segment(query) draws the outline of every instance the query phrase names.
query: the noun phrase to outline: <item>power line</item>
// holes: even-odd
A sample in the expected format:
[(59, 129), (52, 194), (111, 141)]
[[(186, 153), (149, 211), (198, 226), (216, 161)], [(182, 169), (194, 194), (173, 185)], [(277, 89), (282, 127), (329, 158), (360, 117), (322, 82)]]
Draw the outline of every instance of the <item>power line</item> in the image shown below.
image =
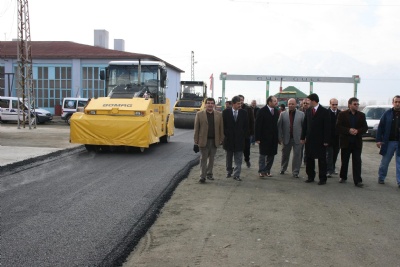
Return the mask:
[(5, 6), (4, 10), (0, 12), (0, 17), (3, 17), (8, 11), (12, 5), (11, 6), (12, 1), (11, 0), (7, 6)]
[(259, 4), (276, 5), (288, 5), (309, 6), (352, 6), (373, 7), (393, 7), (400, 6), (400, 4), (361, 4), (341, 3), (323, 3), (317, 2), (319, 3), (303, 2), (277, 2), (263, 1), (253, 0), (255, 1), (249, 0), (230, 0), (231, 2), (246, 3), (255, 3)]
[[(7, 41), (7, 35), (10, 36), (10, 41), (12, 38), (12, 33), (14, 29), (14, 24), (16, 20), (15, 21), (15, 16), (17, 13), (17, 3), (14, 1), (10, 1), (8, 6), (6, 7), (5, 8), (0, 15), (0, 17), (6, 17), (6, 15), (13, 6), (14, 9), (12, 13), (12, 18), (11, 22), (10, 29), (8, 32), (4, 32), (5, 36), (5, 40), (3, 41)], [(13, 2), (15, 3), (12, 3)]]

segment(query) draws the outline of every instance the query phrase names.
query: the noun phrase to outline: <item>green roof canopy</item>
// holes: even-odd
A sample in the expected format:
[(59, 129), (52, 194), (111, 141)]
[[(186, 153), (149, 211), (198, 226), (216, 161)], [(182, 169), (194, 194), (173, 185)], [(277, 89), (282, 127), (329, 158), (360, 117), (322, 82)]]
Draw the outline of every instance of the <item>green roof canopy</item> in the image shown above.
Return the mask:
[[(287, 87), (281, 91), (284, 92), (296, 92), (296, 98), (306, 98), (308, 95), (304, 93), (300, 90), (293, 86), (289, 86)], [(280, 92), (279, 92), (274, 95), (276, 97), (280, 97)]]

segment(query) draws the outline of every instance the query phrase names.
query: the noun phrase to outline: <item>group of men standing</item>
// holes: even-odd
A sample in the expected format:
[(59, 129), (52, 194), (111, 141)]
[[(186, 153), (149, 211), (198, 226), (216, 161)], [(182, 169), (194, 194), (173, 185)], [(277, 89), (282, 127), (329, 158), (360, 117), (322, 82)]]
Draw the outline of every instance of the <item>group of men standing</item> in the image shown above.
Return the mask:
[[(277, 109), (278, 102), (276, 97), (272, 96), (268, 97), (266, 105), (262, 108), (257, 108), (254, 99), (251, 106), (244, 105), (244, 97), (240, 95), (232, 98), (232, 105), (221, 113), (215, 110), (215, 100), (211, 98), (206, 99), (206, 109), (197, 113), (194, 128), (194, 142), (199, 145), (201, 155), (200, 163), (201, 167), (200, 182), (204, 183), (207, 179), (213, 180), (213, 164), (217, 147), (222, 144), (226, 154), (226, 164), (227, 178), (233, 177), (236, 181), (241, 181), (241, 168), (244, 156), (247, 167), (250, 167), (250, 145), (257, 143), (259, 147), (258, 176), (262, 178), (273, 176), (271, 170), (278, 148), (278, 144), (282, 144), (282, 156), (280, 174), (287, 172), (291, 152), (293, 149), (292, 166), (292, 176), (298, 179), (302, 161), (306, 164), (307, 183), (314, 182), (316, 175), (315, 159), (317, 159), (319, 180), (318, 185), (326, 185), (327, 179), (336, 173), (336, 162), (340, 150), (341, 153), (340, 183), (346, 183), (350, 156), (352, 157), (352, 169), (354, 185), (358, 187), (363, 187), (361, 168), (362, 136), (368, 129), (365, 114), (359, 111), (359, 100), (353, 97), (348, 100), (348, 109), (344, 111), (338, 110), (338, 100), (333, 97), (330, 101), (330, 108), (325, 108), (319, 104), (319, 98), (317, 94), (310, 94), (303, 102), (303, 111), (295, 108), (297, 104), (295, 99), (288, 99), (288, 110), (284, 111)], [(387, 172), (388, 166), (393, 155), (396, 151), (396, 171), (397, 181), (400, 188), (399, 136), (400, 128), (400, 96), (394, 96), (393, 101), (393, 109), (385, 113), (382, 118), (378, 129), (377, 146), (381, 148), (382, 160), (379, 170), (379, 183), (383, 185)]]

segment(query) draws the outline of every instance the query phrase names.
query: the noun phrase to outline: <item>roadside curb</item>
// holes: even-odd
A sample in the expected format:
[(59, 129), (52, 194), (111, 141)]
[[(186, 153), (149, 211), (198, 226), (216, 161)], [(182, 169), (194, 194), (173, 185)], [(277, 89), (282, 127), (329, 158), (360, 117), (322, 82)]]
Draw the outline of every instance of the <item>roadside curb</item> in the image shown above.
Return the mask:
[[(145, 235), (155, 222), (159, 216), (161, 211), (164, 206), (171, 198), (176, 189), (182, 181), (188, 178), (193, 167), (197, 166), (199, 163), (200, 155), (198, 157), (189, 162), (177, 173), (174, 176), (171, 180), (168, 186), (166, 186), (159, 196), (150, 204), (148, 209), (143, 214), (142, 218), (139, 219), (137, 224), (133, 225), (128, 234), (118, 246), (106, 256), (100, 266), (121, 266), (132, 252), (141, 239)], [(142, 200), (146, 202), (146, 199)], [(143, 205), (147, 205), (144, 202)]]
[(68, 155), (76, 153), (84, 150), (85, 149), (83, 145), (81, 145), (76, 147), (70, 148), (62, 149), (42, 155), (23, 160), (1, 166), (0, 167), (0, 175), (5, 175), (9, 172), (17, 172), (26, 169), (48, 162), (49, 159), (63, 155)]

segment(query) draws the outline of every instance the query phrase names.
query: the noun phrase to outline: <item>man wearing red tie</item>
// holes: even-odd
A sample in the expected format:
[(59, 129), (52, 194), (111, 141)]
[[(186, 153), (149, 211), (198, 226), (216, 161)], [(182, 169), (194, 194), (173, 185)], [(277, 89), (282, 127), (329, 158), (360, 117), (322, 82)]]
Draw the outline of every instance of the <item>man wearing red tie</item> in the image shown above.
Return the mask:
[(306, 171), (308, 178), (305, 183), (313, 183), (316, 175), (315, 168), (315, 159), (318, 159), (319, 181), (318, 185), (322, 185), (326, 184), (327, 176), (327, 172), (326, 149), (330, 140), (331, 130), (330, 119), (328, 110), (319, 104), (319, 98), (317, 94), (313, 93), (307, 97), (310, 101), (310, 107), (306, 112), (302, 128), (301, 143), (305, 144), (305, 150), (307, 159), (306, 166)]

